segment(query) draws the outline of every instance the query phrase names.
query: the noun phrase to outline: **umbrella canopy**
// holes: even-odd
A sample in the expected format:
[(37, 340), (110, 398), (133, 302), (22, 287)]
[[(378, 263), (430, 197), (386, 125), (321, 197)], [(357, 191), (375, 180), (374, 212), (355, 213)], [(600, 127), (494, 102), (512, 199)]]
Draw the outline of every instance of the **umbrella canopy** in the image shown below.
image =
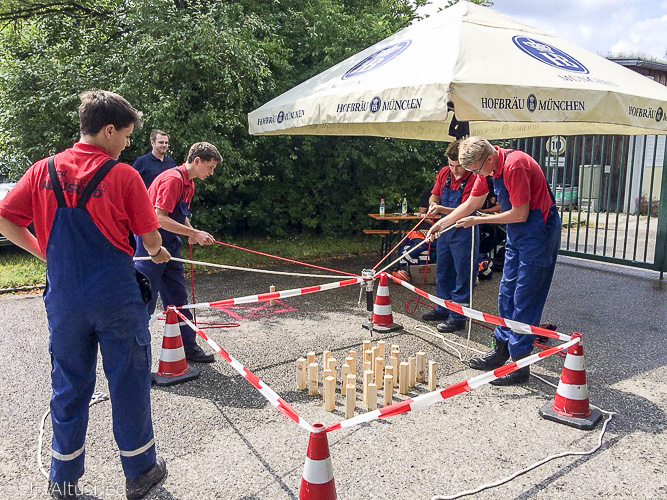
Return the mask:
[(249, 114), (249, 133), (268, 135), (355, 135), (450, 141), (449, 129), (452, 118), (469, 123), (470, 134), (494, 139), (557, 135), (610, 134), (628, 135), (645, 134), (667, 134), (667, 87), (617, 64), (490, 9), (468, 2), (461, 2), (411, 26), (351, 57), (279, 96)]

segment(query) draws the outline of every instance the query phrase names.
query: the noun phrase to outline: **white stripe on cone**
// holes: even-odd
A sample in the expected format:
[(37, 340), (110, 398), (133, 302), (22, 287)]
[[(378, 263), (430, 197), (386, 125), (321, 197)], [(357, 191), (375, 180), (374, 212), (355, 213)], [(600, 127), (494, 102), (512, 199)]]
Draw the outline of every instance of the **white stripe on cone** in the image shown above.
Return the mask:
[(182, 346), (177, 348), (173, 349), (162, 348), (160, 355), (160, 361), (171, 362), (175, 362), (183, 360), (185, 358), (185, 354)]
[(566, 368), (575, 371), (585, 371), (585, 367), (584, 356), (576, 355), (567, 355), (565, 359), (564, 366)]
[(566, 384), (561, 381), (558, 386), (557, 393), (562, 397), (566, 399), (573, 400), (588, 400), (589, 398), (587, 389), (587, 385), (578, 385)]
[(333, 470), (330, 456), (322, 460), (316, 460), (306, 457), (303, 474), (303, 479), (311, 484), (323, 484), (327, 483), (333, 479)]
[(164, 333), (164, 337), (175, 337), (180, 336), (180, 329), (178, 325), (176, 324), (171, 324), (167, 323), (166, 325), (165, 323)]
[(392, 309), (390, 304), (388, 305), (380, 305), (376, 304), (375, 303), (373, 312), (375, 315), (384, 316), (388, 316), (392, 315)]

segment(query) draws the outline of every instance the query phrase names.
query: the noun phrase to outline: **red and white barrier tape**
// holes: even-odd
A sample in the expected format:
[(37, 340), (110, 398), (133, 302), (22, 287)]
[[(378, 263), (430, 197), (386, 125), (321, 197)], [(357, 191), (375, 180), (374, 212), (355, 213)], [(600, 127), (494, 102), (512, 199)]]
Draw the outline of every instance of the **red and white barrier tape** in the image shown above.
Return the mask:
[(201, 337), (235, 370), (245, 379), (276, 408), (287, 417), (308, 432), (321, 432), (321, 429), (316, 429), (306, 421), (285, 401), (260, 379), (242, 364), (234, 358), (218, 345), (215, 341), (211, 339), (199, 328), (180, 312), (177, 308), (172, 308), (181, 319)]
[(578, 343), (582, 340), (578, 337), (560, 346), (554, 347), (503, 366), (495, 370), (487, 372), (462, 382), (406, 400), (342, 421), (326, 428), (327, 432), (338, 429), (350, 427), (373, 420), (401, 414), (431, 405), (463, 392), (477, 388), (503, 376), (534, 363), (553, 354), (567, 350), (571, 346)]
[(241, 304), (246, 304), (278, 299), (329, 290), (357, 284), (364, 280), (360, 277), (355, 277), (339, 281), (325, 284), (266, 293), (216, 301), (212, 302), (183, 305), (178, 309), (191, 309)]
[(407, 282), (388, 274), (387, 276), (395, 282), (425, 298), (439, 305), (469, 318), (501, 326), (505, 326), (518, 333), (544, 336), (564, 341), (570, 341), (572, 337), (565, 334), (512, 320), (489, 314), (466, 307), (456, 303), (438, 298), (438, 297), (418, 288)]

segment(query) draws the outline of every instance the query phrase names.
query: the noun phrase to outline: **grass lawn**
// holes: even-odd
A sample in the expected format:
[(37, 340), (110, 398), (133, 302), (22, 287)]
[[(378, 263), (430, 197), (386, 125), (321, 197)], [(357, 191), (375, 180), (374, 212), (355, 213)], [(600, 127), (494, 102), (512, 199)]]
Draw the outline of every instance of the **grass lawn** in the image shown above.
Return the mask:
[[(377, 253), (379, 259), (379, 237), (364, 235), (341, 237), (317, 236), (308, 235), (304, 236), (283, 238), (240, 238), (222, 241), (242, 247), (295, 260), (312, 263), (322, 260)], [(45, 265), (40, 261), (29, 254), (15, 247), (0, 248), (0, 289), (4, 289), (41, 284), (45, 284)], [(282, 261), (219, 245), (213, 245), (208, 247), (193, 247), (193, 259), (206, 262), (252, 268), (276, 268), (284, 265)], [(213, 272), (212, 268), (197, 265), (198, 271)], [(183, 249), (183, 258), (188, 259), (189, 254), (187, 246)]]

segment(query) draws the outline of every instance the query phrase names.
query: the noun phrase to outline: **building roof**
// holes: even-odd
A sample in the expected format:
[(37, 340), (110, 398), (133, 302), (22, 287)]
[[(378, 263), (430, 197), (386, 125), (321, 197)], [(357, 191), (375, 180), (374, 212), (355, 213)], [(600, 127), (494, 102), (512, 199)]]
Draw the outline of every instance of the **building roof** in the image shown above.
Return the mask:
[(623, 66), (639, 67), (666, 72), (667, 72), (667, 63), (643, 59), (641, 58), (631, 57), (627, 58), (623, 57), (608, 57), (608, 59), (619, 64)]

